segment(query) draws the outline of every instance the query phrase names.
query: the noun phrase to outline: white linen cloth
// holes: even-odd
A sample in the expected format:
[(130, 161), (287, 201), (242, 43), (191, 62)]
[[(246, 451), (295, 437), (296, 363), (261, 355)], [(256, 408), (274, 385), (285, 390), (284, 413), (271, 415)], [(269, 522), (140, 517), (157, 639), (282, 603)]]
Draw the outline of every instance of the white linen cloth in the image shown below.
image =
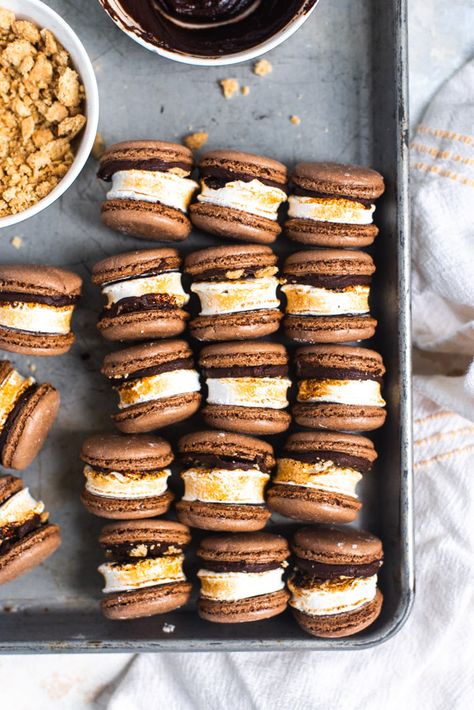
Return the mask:
[[(121, 683), (103, 694), (97, 704), (109, 710), (205, 710), (221, 708), (271, 710), (277, 707), (299, 710), (337, 708), (348, 710), (400, 710), (474, 707), (474, 689), (472, 684), (474, 575), (474, 508), (472, 458), (474, 451), (474, 365), (468, 365), (474, 354), (474, 97), (474, 62), (470, 62), (439, 91), (417, 130), (412, 145), (412, 168), (414, 275), (413, 301), (415, 342), (418, 347), (442, 357), (420, 357), (416, 360), (432, 372), (415, 376), (415, 479), (417, 594), (413, 612), (400, 633), (382, 646), (355, 652), (145, 654), (135, 659)], [(453, 374), (454, 355), (458, 372)]]

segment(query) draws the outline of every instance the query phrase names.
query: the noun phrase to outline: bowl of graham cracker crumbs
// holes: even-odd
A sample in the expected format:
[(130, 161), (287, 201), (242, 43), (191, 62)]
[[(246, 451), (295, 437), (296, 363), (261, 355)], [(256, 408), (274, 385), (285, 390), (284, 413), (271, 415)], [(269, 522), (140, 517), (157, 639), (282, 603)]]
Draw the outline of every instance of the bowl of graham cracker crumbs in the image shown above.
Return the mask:
[(62, 195), (78, 176), (91, 151), (97, 131), (99, 102), (97, 85), (91, 62), (80, 40), (68, 24), (55, 12), (39, 0), (0, 0), (0, 228), (14, 225), (43, 210)]

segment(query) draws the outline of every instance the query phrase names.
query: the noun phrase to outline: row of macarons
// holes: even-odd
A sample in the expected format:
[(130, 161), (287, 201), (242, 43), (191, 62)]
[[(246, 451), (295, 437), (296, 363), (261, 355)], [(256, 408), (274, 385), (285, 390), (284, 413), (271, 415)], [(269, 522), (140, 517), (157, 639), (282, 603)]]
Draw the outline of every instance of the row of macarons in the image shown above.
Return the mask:
[(101, 158), (97, 177), (111, 183), (101, 210), (103, 224), (115, 230), (143, 239), (162, 241), (180, 241), (187, 238), (193, 225), (204, 232), (228, 239), (264, 244), (272, 243), (283, 230), (278, 221), (282, 206), (289, 203), (284, 225), (286, 235), (292, 240), (313, 246), (346, 247), (362, 247), (372, 243), (379, 230), (373, 223), (374, 202), (384, 193), (384, 178), (376, 171), (365, 167), (327, 162), (308, 162), (297, 164), (290, 176), (285, 165), (271, 158), (232, 150), (215, 150), (204, 153), (198, 163), (199, 183), (193, 179), (194, 157), (189, 149), (181, 145), (160, 141), (124, 141), (111, 146)]
[[(340, 526), (319, 525), (298, 529), (291, 540), (291, 549), (284, 536), (267, 532), (222, 534), (202, 538), (197, 549), (198, 565), (196, 576), (199, 583), (197, 610), (200, 617), (209, 622), (229, 624), (259, 621), (277, 616), (286, 610), (288, 603), (300, 628), (313, 636), (330, 638), (348, 636), (359, 632), (374, 622), (380, 614), (383, 597), (378, 585), (378, 573), (384, 559), (381, 541), (370, 533)], [(98, 540), (107, 560), (98, 568), (105, 581), (101, 608), (104, 615), (111, 620), (126, 620), (163, 614), (184, 606), (192, 595), (194, 572), (184, 571), (185, 549), (191, 540), (189, 527), (178, 522), (152, 519), (115, 522), (104, 526)]]
[[(218, 341), (261, 337), (274, 333), (279, 329), (282, 316), (277, 290), (281, 283), (286, 299), (284, 325), (285, 335), (296, 342), (351, 342), (372, 337), (377, 323), (369, 311), (370, 280), (375, 268), (372, 258), (364, 252), (344, 250), (317, 250), (297, 252), (286, 258), (279, 276), (276, 256), (269, 247), (256, 245), (210, 247), (190, 254), (185, 260), (183, 272), (194, 280), (189, 289), (200, 298), (201, 312), (190, 322), (190, 334), (200, 341)], [(97, 325), (106, 340), (122, 342), (171, 337), (184, 332), (189, 313), (184, 309), (190, 298), (183, 287), (180, 256), (174, 248), (164, 248), (124, 253), (101, 260), (92, 268), (92, 281), (101, 286), (105, 303)], [(0, 265), (0, 348), (25, 354), (54, 355), (65, 353), (74, 341), (71, 319), (83, 285), (80, 277), (69, 271), (45, 265), (5, 265)]]

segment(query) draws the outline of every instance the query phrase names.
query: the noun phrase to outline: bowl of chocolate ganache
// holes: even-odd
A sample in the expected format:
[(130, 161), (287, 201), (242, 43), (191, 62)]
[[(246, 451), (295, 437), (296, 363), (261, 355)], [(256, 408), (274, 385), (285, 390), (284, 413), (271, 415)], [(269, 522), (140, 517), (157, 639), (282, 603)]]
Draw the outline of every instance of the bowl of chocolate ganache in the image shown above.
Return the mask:
[(315, 8), (319, 0), (99, 0), (100, 4), (118, 27), (140, 44), (164, 57), (185, 63), (197, 65), (222, 65), (236, 63), (255, 58), (286, 40), (303, 24)]

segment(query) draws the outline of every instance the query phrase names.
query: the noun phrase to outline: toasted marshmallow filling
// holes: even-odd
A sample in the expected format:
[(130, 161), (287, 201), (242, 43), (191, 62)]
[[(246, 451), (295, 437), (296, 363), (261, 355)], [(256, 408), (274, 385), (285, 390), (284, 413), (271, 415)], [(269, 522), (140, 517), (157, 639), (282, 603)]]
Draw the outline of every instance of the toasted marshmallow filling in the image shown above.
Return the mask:
[(304, 219), (309, 219), (317, 221), (364, 225), (371, 224), (373, 220), (373, 214), (375, 210), (375, 204), (368, 207), (361, 203), (343, 198), (301, 196), (297, 195), (293, 195), (289, 197), (289, 205), (288, 216), (293, 218)]
[(223, 187), (216, 189), (209, 187), (203, 179), (201, 183), (201, 193), (197, 196), (198, 201), (236, 209), (258, 216), (276, 221), (279, 207), (287, 198), (286, 192), (276, 187), (265, 185), (256, 178), (248, 182), (237, 180), (226, 182)]
[(161, 495), (167, 491), (167, 481), (172, 472), (168, 469), (153, 471), (137, 472), (97, 471), (87, 464), (84, 469), (86, 490), (95, 495), (106, 497), (124, 499), (142, 499)]
[(199, 296), (201, 304), (201, 315), (205, 316), (256, 310), (278, 308), (279, 302), (276, 296), (278, 281), (274, 276), (264, 278), (254, 278), (246, 280), (230, 281), (199, 282), (192, 285), (191, 290)]
[(181, 473), (185, 486), (184, 500), (217, 503), (244, 504), (263, 504), (265, 486), (270, 476), (256, 469), (246, 470), (236, 469), (232, 470), (216, 469), (191, 468)]
[(278, 568), (261, 572), (216, 572), (205, 569), (201, 569), (197, 574), (201, 583), (200, 595), (205, 598), (218, 601), (235, 601), (276, 592), (284, 588), (284, 583), (282, 578), (284, 570), (282, 566)]
[(21, 525), (36, 515), (41, 515), (45, 508), (44, 503), (33, 498), (29, 492), (29, 488), (23, 488), (4, 502), (0, 507), (0, 528), (4, 526), (11, 525), (17, 526)]
[(181, 211), (186, 212), (194, 193), (199, 186), (195, 181), (170, 172), (166, 172), (142, 170), (123, 170), (115, 173), (112, 177), (112, 186), (106, 196), (108, 200), (117, 199), (123, 199), (136, 200), (162, 204)]
[(297, 400), (300, 402), (326, 402), (343, 404), (381, 407), (385, 407), (385, 402), (381, 395), (381, 386), (377, 381), (369, 380), (358, 380), (306, 379), (299, 382)]
[(15, 329), (37, 333), (56, 334), (64, 335), (70, 333), (70, 325), (72, 316), (74, 309), (74, 305), (70, 305), (58, 307), (45, 304), (19, 301), (0, 303), (0, 326)]
[(177, 272), (168, 272), (106, 284), (101, 290), (106, 297), (108, 307), (125, 298), (135, 298), (150, 294), (164, 294), (169, 296), (178, 307), (181, 307), (189, 301), (189, 297), (183, 289), (181, 281), (181, 273)]
[(369, 305), (368, 301), (370, 290), (370, 286), (360, 285), (354, 285), (342, 289), (334, 290), (301, 284), (288, 284), (281, 287), (287, 298), (286, 313), (300, 315), (312, 315), (319, 316), (345, 314), (364, 314), (369, 312)]
[(108, 593), (133, 590), (141, 588), (186, 580), (182, 568), (184, 558), (182, 554), (152, 558), (138, 559), (132, 562), (108, 562), (99, 566), (98, 571), (104, 576), (105, 582), (104, 593)]
[(149, 401), (171, 397), (182, 394), (200, 391), (200, 386), (199, 375), (195, 370), (189, 369), (179, 369), (150, 376), (134, 379), (120, 385), (116, 388), (119, 394), (120, 400), (118, 405), (120, 409)]
[(287, 392), (292, 383), (289, 379), (282, 377), (243, 377), (239, 378), (207, 378), (208, 394), (208, 403), (214, 404), (250, 407), (260, 407), (274, 409), (283, 409), (288, 405)]
[(314, 579), (310, 587), (301, 587), (294, 584), (293, 578), (288, 579), (288, 586), (292, 594), (289, 604), (303, 613), (314, 616), (330, 615), (348, 612), (355, 610), (374, 599), (376, 595), (377, 583), (377, 574), (367, 578), (357, 578), (341, 577), (329, 580)]
[(35, 381), (33, 377), (26, 378), (22, 377), (16, 370), (11, 370), (6, 376), (0, 384), (0, 429), (2, 429), (6, 422), (9, 415), (14, 408), (18, 400), (21, 396)]
[(337, 493), (356, 498), (355, 487), (363, 476), (355, 469), (339, 467), (329, 460), (323, 460), (313, 463), (307, 463), (289, 458), (283, 458), (278, 460), (278, 470), (272, 483), (298, 486)]

